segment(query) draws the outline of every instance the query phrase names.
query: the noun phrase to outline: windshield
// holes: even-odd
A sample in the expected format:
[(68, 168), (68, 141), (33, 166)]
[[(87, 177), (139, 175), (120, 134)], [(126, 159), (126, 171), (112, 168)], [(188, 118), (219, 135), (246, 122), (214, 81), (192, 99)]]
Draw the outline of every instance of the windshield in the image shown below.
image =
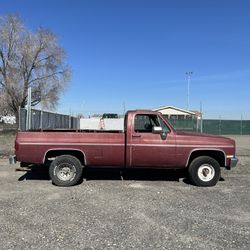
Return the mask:
[(166, 116), (162, 115), (162, 117), (166, 122), (167, 120), (167, 122), (171, 127), (174, 131), (176, 130), (175, 127), (170, 119), (169, 120)]

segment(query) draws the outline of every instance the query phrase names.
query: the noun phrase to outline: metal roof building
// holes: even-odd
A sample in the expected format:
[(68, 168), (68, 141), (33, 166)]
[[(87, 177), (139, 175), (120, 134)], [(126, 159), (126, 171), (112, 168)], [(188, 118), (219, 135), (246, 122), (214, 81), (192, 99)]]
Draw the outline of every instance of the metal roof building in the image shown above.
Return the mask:
[(152, 110), (160, 112), (169, 119), (175, 120), (173, 119), (200, 119), (201, 117), (201, 113), (197, 111), (192, 111), (179, 108), (172, 106), (165, 106)]

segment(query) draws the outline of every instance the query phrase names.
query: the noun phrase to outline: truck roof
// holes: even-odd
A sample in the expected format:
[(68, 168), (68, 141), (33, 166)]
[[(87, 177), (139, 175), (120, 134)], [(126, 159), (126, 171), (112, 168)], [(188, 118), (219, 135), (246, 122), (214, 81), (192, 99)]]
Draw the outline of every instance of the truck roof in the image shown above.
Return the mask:
[(153, 114), (157, 114), (160, 112), (150, 110), (148, 109), (138, 109), (134, 110), (130, 110), (126, 112), (129, 113), (127, 112), (131, 113), (142, 113)]

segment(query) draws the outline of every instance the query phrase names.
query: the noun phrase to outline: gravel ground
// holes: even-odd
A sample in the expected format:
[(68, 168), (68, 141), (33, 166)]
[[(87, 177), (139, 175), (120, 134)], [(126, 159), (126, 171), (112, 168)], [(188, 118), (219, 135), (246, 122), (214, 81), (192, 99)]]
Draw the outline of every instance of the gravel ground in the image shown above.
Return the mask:
[(68, 188), (57, 187), (52, 185), (45, 169), (40, 167), (29, 171), (16, 171), (17, 165), (9, 165), (5, 159), (0, 159), (0, 249), (152, 249), (249, 249), (250, 241), (250, 146), (249, 137), (236, 137), (240, 159), (240, 164), (231, 171), (223, 170), (221, 180), (215, 187), (207, 188), (196, 187), (189, 184), (181, 171), (132, 171), (124, 174), (122, 179), (119, 170), (89, 170), (85, 172), (86, 181), (77, 186)]

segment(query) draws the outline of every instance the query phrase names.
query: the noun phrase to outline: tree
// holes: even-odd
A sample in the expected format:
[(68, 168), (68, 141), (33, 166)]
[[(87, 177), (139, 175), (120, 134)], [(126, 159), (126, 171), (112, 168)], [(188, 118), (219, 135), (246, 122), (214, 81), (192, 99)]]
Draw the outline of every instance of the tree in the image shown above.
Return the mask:
[(36, 105), (40, 103), (45, 107), (50, 108), (54, 108), (59, 100), (60, 94), (64, 91), (67, 84), (70, 79), (70, 69), (65, 63), (65, 53), (63, 48), (59, 46), (56, 36), (48, 30), (43, 28), (39, 28), (34, 32), (28, 30), (24, 25), (21, 19), (17, 15), (0, 16), (0, 112), (8, 112), (16, 115), (17, 119), (19, 107), (24, 107), (27, 103), (27, 96), (28, 88), (32, 87), (32, 106)]

